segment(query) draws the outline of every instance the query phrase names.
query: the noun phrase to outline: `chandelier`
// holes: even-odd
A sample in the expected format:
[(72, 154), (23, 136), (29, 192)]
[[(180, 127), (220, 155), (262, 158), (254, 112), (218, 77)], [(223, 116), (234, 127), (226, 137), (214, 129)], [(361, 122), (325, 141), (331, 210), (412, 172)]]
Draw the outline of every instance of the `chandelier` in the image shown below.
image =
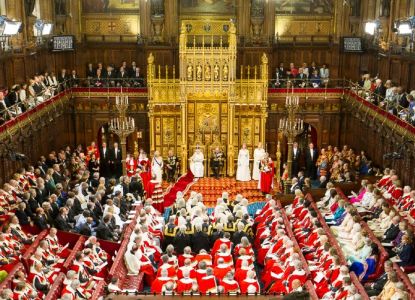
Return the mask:
[(115, 97), (115, 105), (118, 112), (119, 116), (114, 118), (109, 121), (109, 131), (115, 134), (119, 137), (121, 146), (122, 161), (123, 165), (123, 175), (126, 175), (126, 167), (125, 163), (126, 151), (126, 139), (131, 133), (135, 131), (135, 120), (131, 117), (127, 117), (126, 114), (129, 105), (129, 101), (128, 96), (121, 95)]
[(288, 178), (285, 183), (285, 193), (288, 193), (291, 185), (292, 171), (292, 166), (293, 146), (294, 140), (296, 136), (303, 132), (304, 128), (304, 123), (302, 119), (297, 117), (296, 115), (299, 110), (300, 106), (300, 102), (298, 96), (291, 95), (286, 97), (285, 107), (287, 112), (287, 116), (283, 118), (279, 121), (278, 131), (282, 133), (287, 137), (288, 151), (287, 164)]

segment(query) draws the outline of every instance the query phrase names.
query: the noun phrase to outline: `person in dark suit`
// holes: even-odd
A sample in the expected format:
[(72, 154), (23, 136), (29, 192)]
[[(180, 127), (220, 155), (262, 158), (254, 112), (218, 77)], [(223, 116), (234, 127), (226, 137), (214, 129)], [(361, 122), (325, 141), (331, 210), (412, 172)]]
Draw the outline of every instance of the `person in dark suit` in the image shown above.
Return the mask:
[(129, 190), (132, 194), (136, 196), (143, 197), (144, 191), (143, 185), (141, 180), (141, 176), (138, 174), (137, 174), (132, 177), (131, 176), (131, 181), (129, 185)]
[(60, 212), (59, 207), (57, 203), (57, 196), (54, 194), (53, 193), (49, 199), (50, 204), (51, 208), (50, 214), (51, 212), (51, 217), (54, 219), (58, 217), (59, 213)]
[(389, 243), (393, 241), (399, 233), (400, 231), (399, 226), (400, 218), (399, 216), (395, 216), (392, 220), (392, 224), (390, 226), (384, 233), (384, 237), (382, 241), (384, 243)]
[(36, 215), (34, 219), (34, 223), (40, 230), (44, 230), (49, 228), (50, 227), (47, 221), (47, 218), (44, 212), (43, 208), (39, 207), (36, 211)]
[(95, 78), (96, 74), (96, 69), (94, 68), (92, 63), (88, 63), (86, 72), (86, 76), (88, 79), (92, 79)]
[(375, 87), (373, 92), (375, 96), (375, 101), (376, 105), (385, 97), (386, 93), (386, 89), (381, 79), (376, 79), (375, 83)]
[(93, 210), (91, 214), (97, 216), (98, 218), (102, 218), (103, 214), (103, 208), (100, 202), (94, 197), (90, 197), (90, 202), (94, 204)]
[(19, 203), (18, 208), (15, 212), (15, 215), (18, 219), (21, 226), (25, 225), (29, 225), (30, 224), (30, 220), (28, 215), (27, 215), (25, 211), (26, 207), (26, 205), (24, 202), (20, 202), (22, 203)]
[(388, 273), (392, 271), (393, 269), (393, 265), (392, 261), (388, 260), (384, 262), (384, 273), (377, 279), (372, 283), (365, 285), (365, 289), (369, 297), (376, 296), (378, 296), (382, 291), (385, 285), (388, 280)]
[(210, 245), (209, 236), (205, 233), (202, 230), (201, 226), (197, 226), (195, 229), (196, 231), (194, 235), (192, 237), (192, 248), (194, 252), (194, 253), (198, 253), (203, 249), (207, 251), (210, 251), (207, 249), (210, 249)]
[(191, 245), (191, 237), (185, 233), (186, 229), (185, 225), (184, 227), (180, 227), (176, 234), (176, 235), (173, 240), (173, 245), (175, 250), (177, 254), (183, 254), (184, 252), (184, 248), (192, 246)]
[(67, 212), (68, 212), (67, 208), (63, 207), (61, 208), (60, 209), (59, 214), (55, 221), (55, 225), (56, 229), (64, 231), (69, 231), (72, 229), (68, 222)]
[(320, 181), (319, 188), (326, 189), (326, 188), (328, 181), (327, 177), (325, 176), (320, 176)]
[(210, 238), (210, 244), (212, 248), (213, 246), (216, 241), (217, 240), (224, 237), (224, 234), (223, 225), (220, 223), (216, 225), (216, 229), (212, 234)]
[(113, 174), (117, 180), (122, 174), (122, 154), (121, 150), (118, 145), (118, 143), (114, 143), (114, 146), (111, 152), (111, 159), (113, 167)]
[(107, 69), (107, 71), (105, 75), (103, 75), (105, 79), (106, 83), (106, 86), (115, 86), (115, 81), (116, 75), (114, 69), (110, 66), (108, 66)]
[(402, 237), (401, 246), (396, 250), (397, 255), (400, 260), (397, 264), (401, 267), (403, 267), (415, 265), (415, 252), (413, 244), (413, 242), (410, 237), (406, 234)]
[(234, 233), (231, 240), (232, 240), (233, 245), (239, 245), (237, 244), (241, 243), (241, 239), (244, 237), (248, 238), (248, 237), (244, 230), (245, 226), (241, 221), (240, 223), (238, 223), (237, 231)]
[(58, 80), (61, 91), (62, 90), (66, 89), (67, 85), (67, 81), (70, 79), (69, 74), (68, 75), (66, 69), (62, 69), (60, 74), (58, 76)]
[(305, 179), (304, 173), (303, 171), (299, 171), (298, 174), (298, 184), (300, 189), (302, 190), (305, 182), (306, 177)]
[(286, 75), (286, 71), (287, 71), (285, 67), (284, 68), (284, 63), (280, 63), (279, 66), (276, 71), (276, 77), (278, 76), (279, 79), (284, 79)]
[(298, 147), (298, 143), (294, 141), (293, 146), (292, 164), (292, 174), (298, 174), (299, 169), (299, 165), (300, 161), (301, 153), (300, 149)]
[(90, 236), (92, 235), (93, 230), (92, 226), (94, 221), (92, 217), (88, 217), (86, 220), (86, 222), (80, 227), (79, 232), (79, 233), (83, 235)]
[(100, 149), (100, 175), (104, 177), (109, 177), (111, 157), (110, 151), (107, 147), (107, 145), (104, 141), (102, 144), (102, 146)]
[(302, 188), (298, 180), (298, 178), (294, 177), (292, 180), (290, 189), (290, 193), (293, 194), (294, 194), (297, 189), (301, 190)]
[(96, 237), (100, 239), (108, 240), (112, 240), (114, 239), (114, 235), (109, 226), (110, 220), (111, 222), (111, 217), (110, 215), (106, 215), (100, 223), (96, 229)]
[(37, 200), (36, 199), (37, 194), (35, 189), (29, 189), (30, 197), (27, 202), (32, 212), (32, 213), (37, 211), (35, 210), (40, 207), (40, 206)]
[(316, 163), (318, 158), (318, 154), (317, 149), (316, 150), (313, 143), (310, 143), (308, 148), (305, 154), (306, 162), (306, 177), (310, 177), (312, 180), (316, 179), (316, 174), (317, 170)]

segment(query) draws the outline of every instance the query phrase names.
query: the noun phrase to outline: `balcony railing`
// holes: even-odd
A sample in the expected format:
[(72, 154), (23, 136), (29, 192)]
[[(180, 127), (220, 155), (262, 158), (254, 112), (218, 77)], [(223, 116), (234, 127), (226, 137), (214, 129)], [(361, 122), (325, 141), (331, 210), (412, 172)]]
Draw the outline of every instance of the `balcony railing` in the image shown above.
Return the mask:
[[(415, 110), (411, 104), (411, 109), (402, 107), (397, 103), (389, 99), (385, 99), (369, 90), (366, 90), (351, 81), (339, 79), (328, 79), (318, 86), (312, 84), (312, 80), (283, 80), (279, 79), (277, 85), (275, 79), (271, 79), (269, 85), (268, 92), (269, 98), (273, 95), (278, 95), (285, 96), (291, 94), (299, 94), (307, 99), (316, 95), (321, 96), (332, 94), (338, 94), (350, 100), (351, 98), (370, 108), (374, 113), (395, 123), (405, 130), (408, 130), (415, 134)], [(94, 79), (78, 79), (79, 84), (75, 85), (70, 81), (65, 82), (66, 88), (57, 93), (53, 96), (40, 101), (33, 107), (28, 107), (25, 112), (21, 113), (21, 102), (0, 111), (0, 117), (2, 117), (4, 123), (0, 125), (0, 133), (10, 129), (16, 125), (23, 126), (22, 121), (30, 117), (47, 109), (57, 109), (58, 105), (64, 100), (68, 100), (75, 96), (93, 97), (104, 97), (108, 99), (118, 93), (123, 93), (145, 97), (147, 97), (147, 87), (136, 87), (132, 86), (124, 79), (111, 79), (112, 82), (98, 86), (91, 84)]]

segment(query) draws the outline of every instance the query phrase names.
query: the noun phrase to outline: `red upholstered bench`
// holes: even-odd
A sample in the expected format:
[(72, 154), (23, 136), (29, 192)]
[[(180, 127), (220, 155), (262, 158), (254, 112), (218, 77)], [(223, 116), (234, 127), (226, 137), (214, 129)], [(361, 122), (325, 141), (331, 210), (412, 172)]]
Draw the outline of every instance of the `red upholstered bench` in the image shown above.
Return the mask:
[(314, 286), (310, 280), (307, 280), (305, 284), (305, 287), (309, 293), (310, 297), (311, 300), (319, 300), (318, 295), (316, 293)]
[(98, 300), (102, 295), (103, 297), (105, 287), (106, 285), (105, 281), (100, 281), (94, 288), (94, 290), (92, 294), (90, 299), (93, 300)]
[(368, 300), (370, 299), (363, 286), (360, 282), (355, 273), (354, 272), (350, 272), (350, 277), (359, 294), (361, 295), (363, 300)]
[(16, 265), (3, 281), (0, 284), (0, 292), (4, 290), (5, 289), (10, 288), (11, 290), (12, 286), (12, 283), (14, 275), (19, 271), (22, 270), (25, 272), (25, 268), (22, 263), (17, 263)]
[(75, 258), (77, 252), (82, 250), (84, 248), (85, 238), (84, 236), (80, 236), (79, 239), (73, 248), (71, 252), (65, 261), (62, 268), (62, 272), (66, 272), (71, 265), (72, 265)]
[(35, 240), (26, 251), (23, 255), (22, 258), (22, 262), (28, 273), (30, 271), (29, 260), (36, 250), (40, 242), (40, 241), (44, 239), (48, 233), (48, 230), (43, 230), (36, 238)]
[(49, 291), (45, 298), (45, 300), (55, 300), (60, 298), (62, 289), (63, 287), (63, 282), (65, 278), (65, 276), (63, 273), (59, 273), (59, 274), (55, 279), (53, 283), (50, 287)]
[(399, 278), (404, 284), (406, 288), (410, 295), (410, 299), (415, 299), (415, 287), (411, 282), (407, 274), (405, 274), (399, 266), (398, 264), (394, 263), (393, 262), (393, 267), (397, 274)]

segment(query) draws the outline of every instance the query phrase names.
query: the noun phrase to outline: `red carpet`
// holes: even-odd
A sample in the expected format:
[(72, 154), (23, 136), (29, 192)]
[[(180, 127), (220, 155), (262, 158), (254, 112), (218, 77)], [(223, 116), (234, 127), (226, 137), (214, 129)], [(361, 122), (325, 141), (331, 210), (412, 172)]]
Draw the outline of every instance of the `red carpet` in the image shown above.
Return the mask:
[(177, 192), (181, 191), (182, 192), (184, 191), (189, 184), (193, 182), (194, 177), (192, 173), (190, 171), (185, 175), (180, 177), (179, 179), (170, 190), (164, 197), (164, 207), (168, 207), (174, 204), (176, 197)]
[(250, 202), (264, 201), (265, 197), (257, 188), (258, 183), (257, 181), (241, 182), (238, 181), (234, 178), (220, 178), (219, 180), (212, 178), (201, 178), (194, 184), (190, 188), (185, 197), (186, 200), (189, 196), (191, 191), (194, 191), (203, 195), (203, 203), (208, 207), (213, 207), (216, 205), (217, 199), (221, 197), (223, 191), (227, 191), (231, 200), (235, 199), (236, 195), (239, 194), (243, 195)]

